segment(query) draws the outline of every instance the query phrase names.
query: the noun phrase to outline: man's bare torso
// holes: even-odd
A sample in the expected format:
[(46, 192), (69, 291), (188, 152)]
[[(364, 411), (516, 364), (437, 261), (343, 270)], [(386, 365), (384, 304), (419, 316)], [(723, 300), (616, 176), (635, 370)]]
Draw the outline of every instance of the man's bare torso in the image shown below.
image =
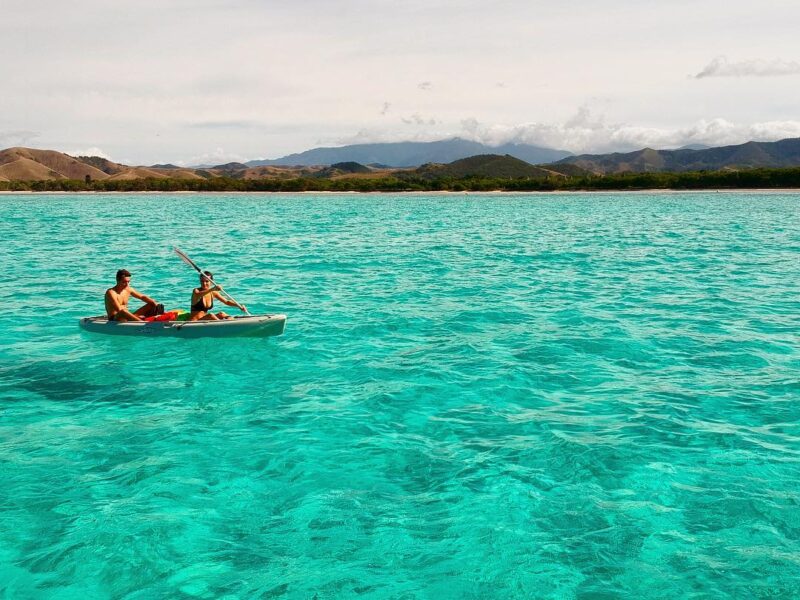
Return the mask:
[(107, 315), (110, 319), (114, 317), (118, 311), (113, 300), (116, 300), (123, 309), (127, 309), (128, 301), (129, 301), (131, 288), (127, 287), (120, 292), (119, 292), (113, 287), (106, 290), (105, 297), (105, 306)]

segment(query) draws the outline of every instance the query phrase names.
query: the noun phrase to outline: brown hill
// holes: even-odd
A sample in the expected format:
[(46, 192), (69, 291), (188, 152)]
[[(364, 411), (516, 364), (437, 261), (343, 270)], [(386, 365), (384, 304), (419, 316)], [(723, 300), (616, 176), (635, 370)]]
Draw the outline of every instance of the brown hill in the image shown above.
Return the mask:
[(83, 180), (87, 175), (94, 180), (129, 180), (145, 178), (204, 179), (202, 175), (191, 169), (181, 168), (164, 168), (130, 167), (96, 156), (84, 156), (77, 158), (56, 151), (21, 148), (10, 148), (0, 152), (0, 176), (5, 180), (34, 181), (38, 180), (75, 179)]
[(54, 151), (23, 148), (16, 147), (0, 151), (0, 169), (8, 166), (7, 172), (14, 175), (4, 175), (10, 179), (58, 179), (62, 178), (73, 179), (84, 179), (87, 175), (94, 179), (104, 179), (109, 176), (99, 169), (66, 154)]
[(166, 176), (155, 170), (144, 167), (127, 167), (126, 169), (107, 178), (111, 181), (118, 180), (129, 180), (149, 178), (163, 178)]
[(179, 179), (183, 180), (192, 179), (206, 179), (193, 170), (181, 168), (150, 168), (149, 171), (155, 172), (157, 177)]
[(28, 158), (17, 158), (16, 160), (10, 161), (0, 165), (0, 175), (10, 180), (43, 180), (62, 179), (63, 176), (42, 164)]
[(78, 160), (99, 169), (109, 175), (114, 175), (122, 172), (129, 168), (129, 167), (111, 161), (107, 159), (95, 156), (79, 156)]
[(225, 172), (219, 174), (231, 177), (244, 179), (248, 180), (268, 178), (289, 179), (312, 176), (318, 169), (301, 167), (286, 167), (260, 166), (258, 167), (250, 167), (243, 171), (235, 172)]

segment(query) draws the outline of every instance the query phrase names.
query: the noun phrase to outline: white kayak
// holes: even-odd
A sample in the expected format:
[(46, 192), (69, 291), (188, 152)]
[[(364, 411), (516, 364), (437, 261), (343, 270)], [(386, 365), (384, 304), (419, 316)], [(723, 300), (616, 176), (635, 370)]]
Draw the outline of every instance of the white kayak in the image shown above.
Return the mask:
[(286, 314), (238, 316), (231, 319), (212, 321), (164, 321), (142, 322), (122, 322), (110, 321), (104, 316), (80, 318), (79, 324), (83, 329), (90, 332), (117, 335), (148, 336), (163, 336), (184, 338), (221, 337), (264, 337), (281, 335), (284, 331), (286, 320)]

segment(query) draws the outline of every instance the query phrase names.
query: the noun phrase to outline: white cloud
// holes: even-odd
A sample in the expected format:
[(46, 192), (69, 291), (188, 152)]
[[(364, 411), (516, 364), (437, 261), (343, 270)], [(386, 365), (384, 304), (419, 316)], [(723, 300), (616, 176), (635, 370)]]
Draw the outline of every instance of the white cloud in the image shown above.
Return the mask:
[(40, 136), (39, 132), (24, 130), (0, 130), (0, 148), (3, 148), (19, 146), (27, 146), (31, 140), (32, 140)]
[(766, 122), (758, 123), (751, 125), (748, 129), (752, 140), (759, 141), (769, 141), (787, 138), (800, 137), (800, 121), (770, 121)]
[(422, 128), (417, 131), (394, 131), (376, 128), (365, 128), (358, 130), (354, 135), (334, 137), (319, 140), (319, 145), (326, 146), (338, 146), (356, 144), (389, 143), (405, 141), (420, 142), (428, 142), (455, 137), (455, 133), (442, 130), (433, 131), (428, 128)]
[(800, 136), (800, 120), (765, 121), (748, 124), (737, 123), (721, 118), (701, 119), (687, 126), (674, 128), (652, 127), (619, 123), (607, 123), (603, 116), (594, 113), (586, 106), (581, 106), (574, 116), (561, 123), (486, 124), (473, 117), (461, 120), (458, 126), (448, 129), (442, 122), (415, 114), (401, 120), (406, 129), (399, 127), (393, 131), (381, 128), (363, 128), (354, 135), (325, 140), (327, 144), (339, 145), (409, 141), (425, 142), (458, 137), (496, 146), (507, 143), (523, 143), (570, 151), (577, 154), (586, 153), (626, 152), (648, 147), (659, 149), (675, 148), (691, 144), (718, 146), (740, 144), (749, 141), (771, 141)]
[(746, 77), (750, 76), (763, 77), (794, 75), (800, 74), (800, 63), (795, 61), (789, 61), (777, 59), (771, 60), (745, 60), (731, 63), (725, 56), (719, 56), (714, 59), (694, 76), (698, 79), (712, 77)]
[(499, 145), (505, 143), (526, 143), (575, 152), (595, 151), (602, 152), (620, 149), (632, 149), (645, 139), (652, 139), (656, 131), (643, 128), (630, 128), (622, 125), (606, 124), (602, 116), (592, 114), (588, 107), (582, 106), (573, 117), (560, 124), (552, 124), (535, 122), (510, 125), (485, 125), (474, 118), (462, 120), (460, 136), (491, 145)]
[(600, 117), (593, 116), (583, 107), (576, 116), (563, 124), (551, 124), (531, 123), (512, 126), (483, 126), (472, 120), (465, 124), (461, 135), (493, 146), (508, 142), (527, 143), (571, 151), (575, 153), (629, 151), (646, 147), (659, 148), (679, 147), (689, 144), (700, 144), (715, 146), (739, 144), (749, 141), (775, 141), (781, 139), (800, 136), (800, 121), (769, 121), (750, 124), (737, 124), (722, 118), (702, 119), (687, 127), (671, 129), (620, 124), (608, 124)]

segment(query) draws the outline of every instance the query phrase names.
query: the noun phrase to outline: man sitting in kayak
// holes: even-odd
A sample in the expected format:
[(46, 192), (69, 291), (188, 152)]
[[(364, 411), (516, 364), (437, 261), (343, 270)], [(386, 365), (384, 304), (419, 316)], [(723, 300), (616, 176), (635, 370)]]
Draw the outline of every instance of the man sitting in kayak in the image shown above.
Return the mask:
[(232, 319), (232, 317), (226, 313), (221, 311), (215, 314), (210, 312), (213, 308), (214, 299), (217, 299), (228, 306), (237, 307), (244, 312), (247, 312), (246, 307), (224, 297), (219, 292), (223, 289), (217, 285), (212, 286), (213, 280), (213, 274), (208, 271), (204, 271), (200, 278), (200, 287), (193, 289), (191, 299), (191, 312), (188, 321), (208, 320)]
[[(105, 305), (108, 321), (143, 321), (147, 317), (163, 313), (163, 305), (158, 303), (150, 297), (140, 293), (130, 286), (131, 273), (125, 269), (119, 269), (116, 274), (116, 285), (105, 292)], [(130, 312), (127, 307), (130, 295), (146, 303), (134, 312)]]

